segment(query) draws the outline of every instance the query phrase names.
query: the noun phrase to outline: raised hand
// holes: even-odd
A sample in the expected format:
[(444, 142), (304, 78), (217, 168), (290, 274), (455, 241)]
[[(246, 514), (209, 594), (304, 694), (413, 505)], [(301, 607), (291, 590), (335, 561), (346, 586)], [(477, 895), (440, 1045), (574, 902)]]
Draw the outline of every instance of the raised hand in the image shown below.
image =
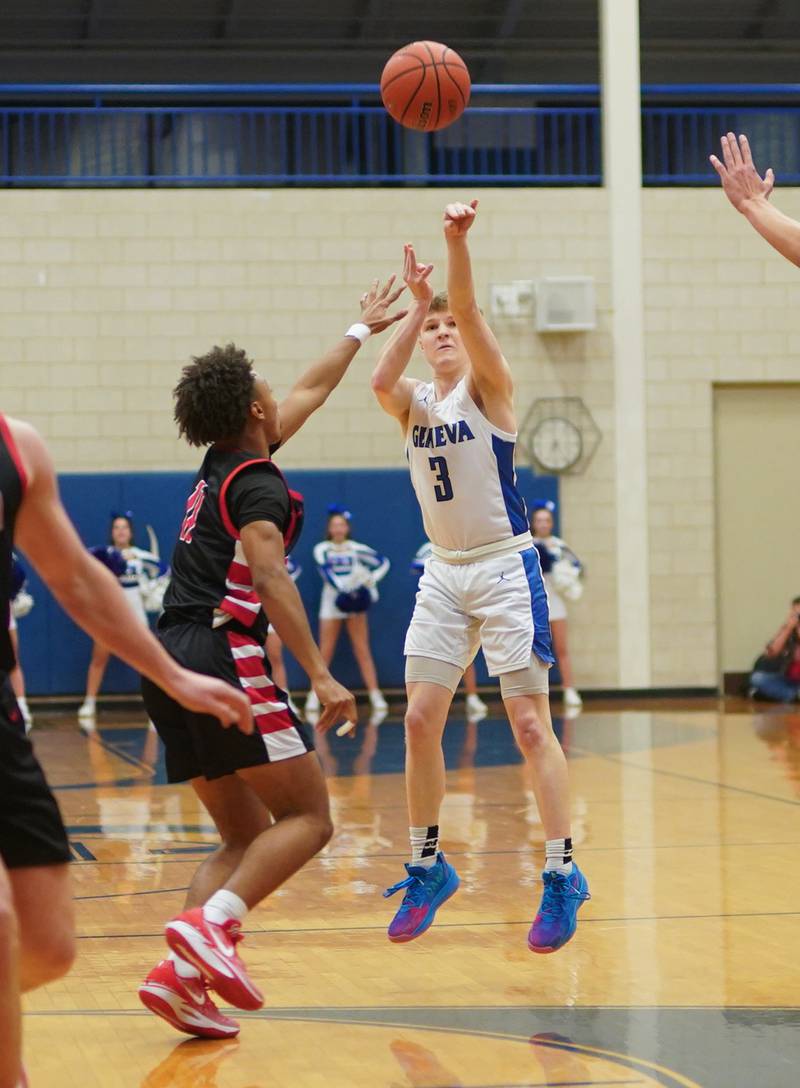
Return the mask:
[(403, 279), (412, 295), (416, 299), (430, 302), (434, 294), (429, 278), (434, 266), (430, 264), (418, 264), (413, 245), (407, 243), (404, 247), (404, 258)]
[(740, 135), (738, 139), (734, 133), (730, 132), (721, 138), (723, 163), (714, 154), (708, 158), (721, 179), (724, 191), (734, 208), (741, 212), (748, 200), (769, 198), (774, 186), (775, 179), (773, 169), (769, 168), (762, 179), (758, 173), (754, 165), (748, 141), (746, 135)]
[(473, 224), (477, 213), (478, 200), (474, 199), (469, 204), (459, 203), (448, 204), (445, 209), (444, 216), (444, 231), (446, 239), (464, 236)]
[(388, 314), (389, 308), (394, 304), (405, 289), (405, 285), (393, 291), (392, 288), (396, 277), (391, 275), (382, 289), (378, 280), (373, 281), (371, 288), (361, 296), (360, 302), (361, 308), (361, 321), (368, 326), (373, 334), (381, 332), (407, 315), (408, 310), (401, 310), (393, 314)]

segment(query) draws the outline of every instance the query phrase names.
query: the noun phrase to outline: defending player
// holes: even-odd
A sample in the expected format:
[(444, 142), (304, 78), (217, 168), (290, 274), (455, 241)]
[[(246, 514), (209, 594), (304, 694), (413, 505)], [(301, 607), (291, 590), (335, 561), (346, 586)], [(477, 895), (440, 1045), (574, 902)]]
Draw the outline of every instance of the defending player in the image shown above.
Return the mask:
[(800, 266), (800, 224), (768, 203), (775, 181), (774, 171), (770, 167), (762, 180), (755, 167), (747, 136), (729, 133), (721, 138), (723, 161), (711, 154), (710, 161), (720, 177), (724, 191), (733, 207), (747, 218), (756, 231), (772, 246), (791, 263)]
[(167, 924), (166, 935), (173, 954), (152, 970), (138, 992), (144, 1004), (178, 1030), (215, 1039), (237, 1034), (240, 1025), (219, 1012), (205, 991), (208, 985), (228, 1003), (244, 1009), (257, 1009), (264, 1001), (236, 951), (245, 915), (325, 846), (332, 832), (327, 791), (309, 730), (291, 710), (286, 693), (275, 686), (263, 648), (269, 620), (306, 673), (323, 709), (316, 728), (323, 732), (340, 719), (356, 720), (355, 700), (333, 679), (313, 639), (302, 602), (284, 561), (302, 525), (302, 499), (289, 488), (270, 458), (335, 389), (365, 338), (402, 318), (405, 311), (387, 317), (387, 310), (403, 289), (391, 291), (393, 277), (381, 291), (376, 284), (362, 299), (362, 317), (323, 358), (301, 377), (280, 406), (243, 351), (232, 346), (216, 348), (186, 367), (175, 391), (178, 429), (191, 445), (210, 446), (194, 483), (171, 564), (172, 577), (158, 631), (166, 650), (182, 663), (242, 685), (251, 700), (257, 729), (252, 736), (232, 738), (198, 715), (187, 714), (154, 683), (142, 684), (146, 708), (165, 745), (168, 781), (189, 781), (219, 830), (223, 844), (201, 864), (191, 883), (184, 912)]
[(21, 1067), (20, 995), (66, 974), (74, 958), (73, 905), (67, 865), (71, 856), (58, 807), (35, 757), (7, 677), (15, 662), (8, 631), (12, 546), (19, 545), (69, 615), (90, 634), (193, 711), (216, 717), (225, 726), (235, 723), (244, 735), (254, 729), (251, 710), (241, 691), (220, 681), (188, 672), (167, 655), (152, 635), (136, 624), (123, 622), (129, 610), (118, 581), (82, 545), (60, 502), (51, 459), (41, 438), (30, 425), (0, 416), (0, 602), (6, 614), (0, 625), (0, 1088), (14, 1088), (25, 1083)]
[[(447, 205), (443, 220), (448, 253), (448, 295), (434, 297), (429, 282), (432, 265), (418, 265), (412, 246), (405, 246), (404, 278), (414, 298), (409, 313), (382, 351), (371, 384), (382, 408), (399, 421), (405, 437), (411, 476), (433, 551), (423, 574), (405, 646), (408, 705), (406, 717), (406, 777), (412, 854), (407, 877), (384, 894), (406, 889), (402, 905), (389, 926), (389, 938), (400, 943), (418, 937), (431, 925), (438, 907), (458, 889), (458, 875), (439, 850), (439, 812), (446, 786), (441, 739), (451, 701), (465, 668), (481, 644), (490, 676), (499, 676), (502, 696), (516, 740), (530, 768), (547, 839), (543, 899), (527, 938), (532, 952), (552, 952), (567, 942), (575, 932), (577, 909), (588, 896), (587, 881), (572, 860), (567, 762), (552, 729), (548, 699), (548, 670), (553, 661), (545, 589), (522, 498), (515, 485), (514, 456), (516, 429), (511, 372), (475, 301), (467, 234), (476, 217), (477, 202)], [(418, 341), (432, 369), (433, 382), (418, 382), (403, 375)]]

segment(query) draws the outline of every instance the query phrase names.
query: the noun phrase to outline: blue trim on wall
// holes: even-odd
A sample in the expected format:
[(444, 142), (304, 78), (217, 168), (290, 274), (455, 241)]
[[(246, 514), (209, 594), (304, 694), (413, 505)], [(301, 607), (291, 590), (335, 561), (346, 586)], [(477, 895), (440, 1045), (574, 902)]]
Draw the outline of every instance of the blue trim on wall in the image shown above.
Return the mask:
[[(292, 555), (303, 569), (297, 584), (316, 633), (318, 608), (323, 583), (313, 563), (312, 548), (323, 537), (328, 503), (342, 501), (353, 514), (353, 535), (390, 559), (393, 567), (380, 585), (381, 599), (369, 613), (373, 652), (381, 684), (387, 687), (403, 686), (403, 642), (419, 580), (410, 573), (411, 561), (425, 536), (407, 468), (390, 469), (324, 470), (288, 470), (290, 485), (303, 493), (306, 501), (306, 527)], [(63, 501), (86, 546), (106, 543), (111, 510), (130, 509), (134, 512), (137, 543), (146, 546), (145, 524), (150, 523), (157, 533), (163, 558), (169, 559), (179, 528), (194, 474), (188, 472), (63, 474), (59, 479)], [(30, 573), (29, 587), (36, 601), (33, 611), (19, 623), (21, 658), (30, 695), (82, 694), (91, 646), (90, 639), (68, 619), (26, 561)], [(526, 500), (559, 498), (556, 478), (534, 476), (530, 469), (519, 469), (517, 485)], [(112, 658), (102, 690), (106, 693), (134, 693), (140, 688), (137, 673)], [(334, 660), (333, 671), (342, 682), (361, 688), (362, 684), (347, 639), (343, 634)], [(289, 686), (303, 689), (307, 682), (301, 669), (287, 656)], [(488, 681), (480, 654), (478, 664), (479, 683)]]

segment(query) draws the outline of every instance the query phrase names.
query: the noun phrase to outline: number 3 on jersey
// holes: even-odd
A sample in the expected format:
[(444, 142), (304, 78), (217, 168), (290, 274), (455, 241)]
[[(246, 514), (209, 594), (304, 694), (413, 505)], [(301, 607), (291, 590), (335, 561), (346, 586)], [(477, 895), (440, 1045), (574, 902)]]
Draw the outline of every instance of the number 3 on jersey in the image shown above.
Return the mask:
[(429, 457), (429, 465), (432, 471), (436, 472), (434, 491), (437, 502), (445, 502), (453, 499), (454, 495), (451, 481), (448, 470), (446, 459), (443, 456)]

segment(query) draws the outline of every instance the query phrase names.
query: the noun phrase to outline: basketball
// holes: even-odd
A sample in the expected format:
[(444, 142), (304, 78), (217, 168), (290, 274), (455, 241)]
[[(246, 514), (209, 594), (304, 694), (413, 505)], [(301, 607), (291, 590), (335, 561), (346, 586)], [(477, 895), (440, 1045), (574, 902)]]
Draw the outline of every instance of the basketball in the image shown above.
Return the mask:
[(428, 41), (411, 42), (397, 51), (389, 58), (382, 72), (380, 87), (384, 107), (393, 119), (409, 129), (427, 132), (440, 130), (450, 125), (460, 117), (469, 102), (471, 83), (468, 70), (462, 58), (453, 50), (441, 43)]

